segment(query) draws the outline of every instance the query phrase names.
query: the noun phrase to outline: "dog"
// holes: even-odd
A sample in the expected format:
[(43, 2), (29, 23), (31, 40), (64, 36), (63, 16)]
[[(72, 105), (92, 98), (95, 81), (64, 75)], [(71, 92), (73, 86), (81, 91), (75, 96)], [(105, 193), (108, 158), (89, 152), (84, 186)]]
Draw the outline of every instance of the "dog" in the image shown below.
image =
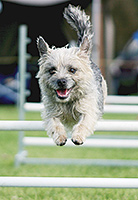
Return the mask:
[(89, 18), (82, 9), (78, 6), (69, 5), (64, 11), (64, 17), (71, 26), (77, 31), (78, 39), (78, 45), (69, 47), (68, 45), (61, 48), (50, 47), (40, 35), (37, 40), (37, 45), (39, 52), (40, 56), (39, 63), (40, 68), (37, 77), (39, 79), (39, 83), (42, 97), (42, 101), (44, 105), (44, 109), (42, 112), (42, 117), (44, 124), (45, 129), (50, 137), (52, 137), (57, 146), (62, 146), (66, 144), (67, 138), (67, 132), (71, 132), (71, 138), (72, 142), (76, 145), (80, 145), (84, 143), (86, 137), (93, 133), (97, 122), (101, 117), (103, 113), (103, 109), (105, 100), (107, 93), (107, 89), (106, 82), (103, 77), (99, 68), (92, 60), (91, 56), (92, 54), (92, 39), (93, 35), (92, 28)]

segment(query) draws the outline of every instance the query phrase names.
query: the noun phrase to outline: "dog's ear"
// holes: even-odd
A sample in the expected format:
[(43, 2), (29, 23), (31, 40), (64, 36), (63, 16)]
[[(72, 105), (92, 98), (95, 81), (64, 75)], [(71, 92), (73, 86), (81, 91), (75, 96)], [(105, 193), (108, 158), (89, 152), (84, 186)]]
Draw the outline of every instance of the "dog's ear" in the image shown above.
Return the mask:
[(40, 56), (46, 55), (49, 51), (50, 53), (50, 49), (49, 46), (41, 36), (40, 35), (37, 39), (37, 45), (39, 52)]
[(87, 36), (83, 39), (83, 40), (81, 44), (80, 45), (80, 50), (89, 55), (91, 52), (91, 47), (90, 42)]

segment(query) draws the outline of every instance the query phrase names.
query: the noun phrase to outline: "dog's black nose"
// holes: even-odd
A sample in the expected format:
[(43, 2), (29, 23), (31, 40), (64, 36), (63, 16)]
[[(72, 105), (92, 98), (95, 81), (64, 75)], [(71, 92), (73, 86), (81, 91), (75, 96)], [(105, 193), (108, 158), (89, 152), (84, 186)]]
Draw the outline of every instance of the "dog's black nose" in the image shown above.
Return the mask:
[(59, 79), (58, 78), (57, 83), (60, 88), (62, 88), (66, 87), (67, 81), (66, 79), (62, 78), (63, 79)]

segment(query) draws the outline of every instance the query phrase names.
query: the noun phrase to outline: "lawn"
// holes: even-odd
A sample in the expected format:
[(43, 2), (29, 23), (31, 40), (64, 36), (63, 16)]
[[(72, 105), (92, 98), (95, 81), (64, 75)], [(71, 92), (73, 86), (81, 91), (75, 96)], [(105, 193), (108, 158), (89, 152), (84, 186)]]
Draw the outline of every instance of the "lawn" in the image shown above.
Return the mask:
[[(111, 167), (89, 166), (77, 166), (69, 165), (71, 166), (49, 165), (22, 165), (17, 168), (14, 165), (14, 157), (18, 150), (18, 132), (4, 132), (0, 131), (0, 172), (1, 176), (20, 176), (53, 177), (107, 177), (117, 177), (138, 178), (138, 167)], [(71, 188), (73, 189), (65, 188), (8, 188), (0, 188), (0, 200), (75, 200), (73, 199), (80, 200), (138, 200), (138, 190), (134, 189), (89, 189)], [(70, 147), (56, 147), (29, 147), (27, 148), (29, 156), (42, 157), (65, 158), (81, 158), (122, 159), (138, 159), (138, 153), (137, 149), (118, 149), (98, 148), (94, 148)], [(14, 106), (0, 106), (0, 120), (13, 120), (18, 119), (18, 109)], [(121, 119), (138, 120), (138, 115), (116, 115), (118, 114), (110, 115), (105, 114), (104, 117), (106, 119)], [(40, 113), (26, 113), (26, 120), (40, 120)], [(26, 132), (25, 135), (38, 136), (46, 136), (45, 132)], [(138, 133), (116, 133), (117, 135), (121, 134), (134, 135), (138, 134)], [(98, 135), (102, 133), (94, 133)]]

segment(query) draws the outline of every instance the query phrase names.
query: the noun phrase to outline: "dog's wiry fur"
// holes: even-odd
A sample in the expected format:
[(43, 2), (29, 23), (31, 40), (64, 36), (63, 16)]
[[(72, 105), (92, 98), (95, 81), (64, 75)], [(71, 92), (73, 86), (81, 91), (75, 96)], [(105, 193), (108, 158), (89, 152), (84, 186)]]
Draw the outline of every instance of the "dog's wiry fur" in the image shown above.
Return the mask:
[(78, 47), (70, 47), (66, 46), (61, 48), (49, 48), (48, 44), (44, 40), (42, 37), (38, 37), (37, 44), (40, 55), (39, 63), (40, 69), (37, 76), (39, 79), (39, 83), (42, 95), (42, 100), (44, 104), (44, 109), (42, 113), (42, 117), (44, 122), (45, 128), (49, 136), (51, 136), (56, 144), (61, 146), (65, 144), (67, 140), (67, 136), (66, 131), (70, 130), (72, 134), (72, 138), (73, 143), (78, 145), (82, 144), (87, 136), (93, 133), (95, 125), (98, 119), (102, 116), (104, 103), (107, 91), (106, 84), (102, 76), (99, 68), (93, 63), (91, 58), (92, 42), (92, 33), (91, 24), (88, 17), (85, 12), (80, 10), (80, 8), (69, 5), (65, 10), (64, 15), (68, 22), (77, 32), (78, 36)]

